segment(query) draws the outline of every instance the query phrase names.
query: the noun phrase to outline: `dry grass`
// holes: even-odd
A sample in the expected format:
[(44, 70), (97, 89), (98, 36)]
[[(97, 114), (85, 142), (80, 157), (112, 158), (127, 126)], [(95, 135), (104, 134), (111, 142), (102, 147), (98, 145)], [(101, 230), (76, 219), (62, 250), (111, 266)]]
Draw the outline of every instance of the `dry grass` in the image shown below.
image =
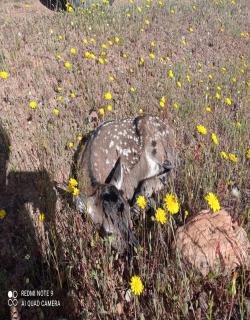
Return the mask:
[[(191, 216), (207, 206), (203, 196), (210, 191), (216, 193), (220, 201), (249, 233), (249, 160), (245, 157), (249, 145), (249, 116), (247, 92), (249, 82), (247, 65), (249, 48), (248, 2), (244, 0), (234, 1), (163, 1), (163, 7), (156, 0), (149, 8), (143, 0), (141, 14), (135, 5), (121, 4), (101, 15), (99, 9), (84, 15), (51, 12), (35, 1), (2, 2), (0, 12), (0, 70), (9, 71), (9, 79), (0, 79), (0, 105), (1, 123), (11, 139), (11, 151), (8, 166), (10, 188), (28, 201), (37, 202), (34, 206), (26, 205), (9, 214), (1, 221), (0, 250), (1, 265), (0, 274), (1, 299), (0, 316), (7, 318), (6, 291), (11, 287), (16, 289), (53, 288), (56, 297), (61, 300), (62, 307), (53, 309), (22, 309), (23, 319), (33, 319), (39, 314), (50, 320), (63, 315), (71, 319), (200, 319), (248, 319), (250, 302), (249, 275), (245, 270), (238, 270), (236, 296), (231, 294), (232, 275), (223, 277), (212, 274), (205, 279), (184, 266), (170, 249), (176, 227), (185, 223), (185, 210)], [(105, 116), (99, 115), (99, 121), (138, 114), (140, 109), (167, 118), (177, 132), (178, 151), (181, 161), (175, 178), (170, 181), (168, 189), (177, 194), (181, 205), (181, 212), (165, 226), (159, 226), (143, 213), (135, 223), (135, 232), (142, 247), (130, 263), (111, 252), (108, 240), (100, 238), (89, 220), (72, 210), (59, 196), (56, 201), (51, 185), (52, 181), (63, 182), (69, 179), (73, 156), (78, 144), (77, 136), (87, 134), (93, 127), (87, 120), (90, 110), (105, 109)], [(127, 302), (124, 297), (132, 274), (140, 274), (145, 287), (142, 297)], [(237, 163), (221, 158), (220, 151), (235, 153), (239, 159)], [(106, 111), (107, 103), (103, 97), (106, 91), (113, 92), (112, 111)], [(197, 124), (203, 124), (209, 132), (205, 137), (196, 132)], [(242, 194), (240, 199), (232, 196), (231, 189), (235, 184)], [(210, 138), (213, 131), (219, 137), (219, 145), (215, 146)], [(32, 99), (39, 104), (34, 111), (28, 106)], [(159, 103), (161, 96), (166, 96), (166, 106), (161, 108)], [(45, 212), (45, 223), (38, 222), (40, 211)], [(85, 58), (84, 52), (94, 52), (95, 59)], [(69, 60), (72, 67), (68, 71), (63, 64)], [(108, 62), (98, 63), (98, 57), (108, 58)], [(225, 98), (231, 98), (232, 105), (227, 105)], [(54, 107), (59, 109), (58, 117), (53, 113)], [(174, 79), (168, 76), (170, 70), (174, 71)], [(72, 47), (76, 49), (76, 55), (69, 53)], [(114, 43), (114, 37), (119, 37), (119, 43)], [(88, 44), (83, 43), (82, 38), (88, 38)], [(215, 97), (216, 93), (221, 94), (221, 100)], [(100, 48), (104, 42), (108, 49)], [(154, 60), (148, 56), (154, 52)], [(102, 51), (108, 52), (106, 56), (101, 55)], [(209, 105), (212, 112), (205, 111)], [(142, 56), (145, 64), (139, 63)], [(73, 148), (67, 145), (73, 141)], [(96, 43), (90, 42), (92, 36)]]

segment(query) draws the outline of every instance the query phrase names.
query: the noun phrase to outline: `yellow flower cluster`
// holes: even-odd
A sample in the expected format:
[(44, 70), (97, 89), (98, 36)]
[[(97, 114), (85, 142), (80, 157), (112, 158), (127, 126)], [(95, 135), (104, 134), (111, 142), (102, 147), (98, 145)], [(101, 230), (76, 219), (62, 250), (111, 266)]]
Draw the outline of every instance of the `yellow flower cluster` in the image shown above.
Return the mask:
[(165, 96), (162, 96), (159, 103), (161, 105), (159, 106), (163, 108), (164, 107), (166, 103), (166, 99)]
[(205, 126), (201, 125), (197, 125), (196, 127), (198, 132), (203, 135), (206, 135), (207, 134), (207, 130)]
[(78, 188), (77, 189), (78, 184), (77, 180), (73, 178), (70, 178), (69, 183), (67, 188), (67, 192), (71, 193), (75, 196), (78, 196), (80, 192)]

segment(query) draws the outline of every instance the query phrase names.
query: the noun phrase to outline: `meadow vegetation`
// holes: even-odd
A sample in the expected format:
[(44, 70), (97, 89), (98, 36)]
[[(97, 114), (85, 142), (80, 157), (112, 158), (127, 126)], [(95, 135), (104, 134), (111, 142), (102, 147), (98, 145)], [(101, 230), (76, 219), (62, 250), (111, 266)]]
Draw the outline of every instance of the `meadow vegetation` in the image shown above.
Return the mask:
[[(32, 12), (35, 1), (16, 1), (2, 1), (0, 13), (0, 121), (11, 140), (8, 172), (47, 172), (51, 183), (69, 182), (74, 154), (82, 139), (94, 128), (87, 118), (93, 109), (98, 113), (98, 122), (146, 113), (158, 115), (171, 124), (177, 134), (177, 151), (180, 161), (165, 191), (156, 198), (156, 207), (140, 206), (140, 213), (134, 220), (134, 232), (141, 244), (131, 260), (121, 258), (111, 250), (109, 239), (101, 237), (88, 218), (79, 214), (58, 194), (56, 200), (47, 178), (38, 182), (43, 184), (39, 198), (41, 205), (36, 208), (29, 203), (10, 214), (0, 214), (0, 225), (3, 229), (0, 236), (0, 312), (7, 319), (6, 293), (11, 285), (18, 289), (51, 288), (61, 303), (61, 308), (22, 309), (23, 319), (56, 319), (57, 315), (71, 319), (243, 319), (250, 317), (250, 273), (242, 268), (235, 273), (224, 276), (211, 273), (205, 278), (184, 264), (172, 249), (176, 228), (210, 204), (225, 207), (246, 231), (250, 233), (249, 182), (250, 147), (249, 142), (249, 39), (249, 2), (245, 0), (173, 0), (115, 1), (111, 8), (104, 2), (83, 11), (51, 12), (41, 6)], [(177, 213), (168, 209), (166, 193), (174, 195), (178, 205)], [(129, 290), (132, 276), (140, 276), (134, 279), (136, 296)]]

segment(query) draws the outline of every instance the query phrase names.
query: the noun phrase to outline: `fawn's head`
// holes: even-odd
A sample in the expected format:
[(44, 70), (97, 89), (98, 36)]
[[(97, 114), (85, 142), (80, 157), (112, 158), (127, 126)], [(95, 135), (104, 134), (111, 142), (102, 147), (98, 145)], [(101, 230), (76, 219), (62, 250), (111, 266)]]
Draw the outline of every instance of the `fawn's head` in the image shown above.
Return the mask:
[(96, 225), (99, 225), (106, 235), (113, 235), (114, 237), (113, 241), (111, 241), (112, 247), (120, 251), (124, 251), (129, 245), (136, 245), (137, 241), (131, 231), (132, 225), (130, 214), (130, 207), (127, 201), (124, 197), (121, 188), (123, 176), (123, 167), (119, 158), (115, 166), (112, 170), (107, 178), (105, 183), (103, 184), (98, 183), (95, 188), (95, 192), (91, 196), (87, 196), (81, 193), (75, 200), (76, 208), (81, 212), (86, 212), (91, 218)]

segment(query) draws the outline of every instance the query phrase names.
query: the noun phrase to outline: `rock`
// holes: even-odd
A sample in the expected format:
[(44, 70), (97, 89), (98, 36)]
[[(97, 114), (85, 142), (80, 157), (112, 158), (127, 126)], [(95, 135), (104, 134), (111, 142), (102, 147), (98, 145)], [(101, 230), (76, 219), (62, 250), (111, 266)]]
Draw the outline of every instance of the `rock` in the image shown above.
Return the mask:
[(174, 245), (175, 249), (179, 252), (182, 259), (185, 262), (201, 272), (204, 277), (211, 271), (217, 273), (229, 273), (238, 266), (243, 266), (248, 269), (250, 269), (250, 244), (245, 230), (236, 223), (233, 222), (231, 217), (227, 211), (223, 209), (216, 213), (212, 213), (208, 210), (204, 210), (190, 220), (188, 222), (185, 226), (178, 228), (176, 235), (176, 242)]

